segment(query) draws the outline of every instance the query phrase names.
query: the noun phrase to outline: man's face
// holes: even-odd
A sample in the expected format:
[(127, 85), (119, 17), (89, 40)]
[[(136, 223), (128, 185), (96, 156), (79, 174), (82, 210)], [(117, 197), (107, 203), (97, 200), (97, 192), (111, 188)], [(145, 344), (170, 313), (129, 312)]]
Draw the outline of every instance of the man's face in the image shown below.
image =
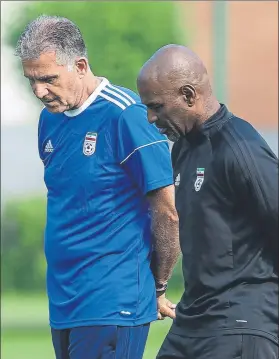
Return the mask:
[(22, 64), (25, 78), (28, 78), (33, 92), (38, 99), (40, 99), (49, 111), (55, 113), (61, 113), (69, 109), (73, 109), (76, 104), (80, 91), (81, 86), (78, 69), (75, 65), (73, 69), (69, 69), (67, 65), (58, 65), (56, 62), (56, 57), (55, 52), (48, 52), (43, 54), (37, 59), (23, 61)]
[(193, 116), (194, 115), (193, 110), (189, 108), (182, 93), (180, 93), (179, 89), (165, 87), (156, 80), (149, 79), (144, 81), (140, 80), (138, 82), (138, 90), (143, 104), (147, 105), (148, 113), (148, 119), (150, 123), (154, 123), (159, 129), (161, 133), (166, 135), (170, 140), (174, 142), (182, 135), (190, 131), (193, 126), (192, 121), (194, 121)]

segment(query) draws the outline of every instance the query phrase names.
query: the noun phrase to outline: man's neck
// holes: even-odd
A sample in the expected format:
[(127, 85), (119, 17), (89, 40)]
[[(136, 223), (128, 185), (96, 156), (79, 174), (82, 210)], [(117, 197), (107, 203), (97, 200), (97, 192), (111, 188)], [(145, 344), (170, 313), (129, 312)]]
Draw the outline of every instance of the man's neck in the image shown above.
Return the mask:
[(76, 109), (82, 106), (83, 104), (89, 97), (97, 88), (100, 84), (102, 80), (98, 77), (94, 76), (92, 72), (90, 72), (87, 76), (81, 95), (75, 107), (75, 109)]
[(220, 104), (217, 100), (216, 98), (210, 98), (205, 104), (205, 110), (202, 117), (200, 122), (203, 123), (213, 116), (220, 108)]

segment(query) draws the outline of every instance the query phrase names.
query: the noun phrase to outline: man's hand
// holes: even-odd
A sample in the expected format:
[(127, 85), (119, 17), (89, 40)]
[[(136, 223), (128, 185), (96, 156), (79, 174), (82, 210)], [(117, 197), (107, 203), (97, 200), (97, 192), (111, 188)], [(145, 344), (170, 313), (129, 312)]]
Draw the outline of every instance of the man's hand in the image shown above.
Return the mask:
[(157, 299), (158, 320), (162, 320), (166, 318), (164, 317), (169, 317), (173, 319), (175, 318), (175, 312), (176, 304), (171, 303), (166, 297), (165, 294), (163, 294), (157, 297)]

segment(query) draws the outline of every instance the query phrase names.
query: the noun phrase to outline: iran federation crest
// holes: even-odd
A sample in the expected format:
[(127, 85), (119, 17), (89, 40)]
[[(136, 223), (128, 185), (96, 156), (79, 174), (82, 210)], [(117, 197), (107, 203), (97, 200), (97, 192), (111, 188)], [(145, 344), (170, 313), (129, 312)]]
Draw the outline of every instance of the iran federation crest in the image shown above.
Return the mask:
[(96, 146), (97, 137), (97, 133), (93, 132), (87, 132), (87, 133), (85, 137), (83, 148), (83, 151), (84, 155), (89, 156), (93, 154), (94, 154)]
[(196, 175), (197, 173), (197, 177), (194, 185), (195, 189), (196, 192), (200, 191), (202, 185), (204, 181), (204, 175), (205, 169), (203, 168), (197, 168)]

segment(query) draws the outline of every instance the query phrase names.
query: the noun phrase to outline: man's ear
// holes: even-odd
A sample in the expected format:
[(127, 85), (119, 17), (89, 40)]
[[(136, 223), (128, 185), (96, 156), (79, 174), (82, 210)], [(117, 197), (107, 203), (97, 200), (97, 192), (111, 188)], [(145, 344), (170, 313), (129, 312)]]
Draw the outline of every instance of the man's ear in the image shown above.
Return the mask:
[(189, 107), (192, 107), (195, 103), (197, 96), (196, 92), (194, 87), (190, 85), (185, 85), (181, 87), (180, 90), (186, 103), (187, 103)]
[(87, 72), (89, 68), (89, 66), (86, 58), (82, 57), (77, 60), (75, 65), (78, 73), (81, 76), (79, 77), (84, 77)]

